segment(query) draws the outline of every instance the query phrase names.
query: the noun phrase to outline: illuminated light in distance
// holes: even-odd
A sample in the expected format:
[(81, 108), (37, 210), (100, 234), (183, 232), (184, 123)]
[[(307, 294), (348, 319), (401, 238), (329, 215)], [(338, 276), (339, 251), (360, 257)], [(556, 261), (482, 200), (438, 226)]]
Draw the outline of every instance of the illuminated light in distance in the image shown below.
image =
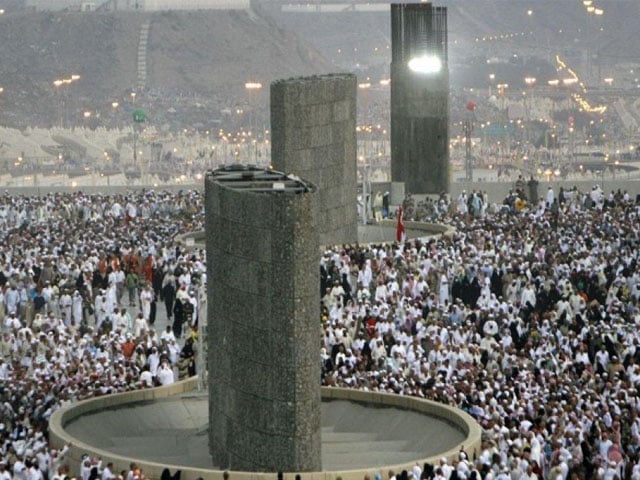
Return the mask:
[(425, 56), (416, 57), (412, 58), (408, 63), (409, 69), (417, 73), (425, 74), (429, 74), (438, 73), (442, 69), (442, 65), (441, 61), (437, 56), (429, 55), (423, 55)]

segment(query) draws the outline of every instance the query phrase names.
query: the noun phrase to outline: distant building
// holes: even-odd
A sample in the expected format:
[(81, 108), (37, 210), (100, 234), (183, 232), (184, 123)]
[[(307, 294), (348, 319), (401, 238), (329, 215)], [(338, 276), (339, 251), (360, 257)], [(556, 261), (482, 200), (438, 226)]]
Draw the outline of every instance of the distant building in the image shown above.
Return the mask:
[(188, 10), (211, 9), (249, 9), (249, 0), (138, 0), (142, 10), (149, 11), (174, 10)]
[(79, 0), (25, 0), (25, 6), (30, 9), (41, 11), (45, 11), (74, 10), (81, 10), (82, 3), (86, 3)]
[(71, 0), (25, 0), (25, 6), (29, 9), (39, 11), (60, 11), (65, 10), (89, 12), (97, 10), (129, 10), (152, 11), (175, 10), (204, 10), (211, 9), (240, 10), (249, 9), (250, 5), (250, 0), (97, 0), (93, 1)]

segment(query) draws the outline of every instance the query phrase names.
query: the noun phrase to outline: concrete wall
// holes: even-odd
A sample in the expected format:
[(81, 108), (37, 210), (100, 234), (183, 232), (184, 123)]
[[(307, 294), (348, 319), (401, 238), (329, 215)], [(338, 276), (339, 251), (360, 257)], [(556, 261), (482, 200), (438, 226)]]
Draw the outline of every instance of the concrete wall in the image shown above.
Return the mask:
[(250, 6), (250, 0), (139, 0), (142, 6), (145, 11), (174, 10), (186, 10), (209, 9), (248, 9)]
[[(82, 2), (82, 0), (25, 0), (25, 6), (31, 8), (38, 10), (63, 10), (69, 8), (79, 10)], [(99, 0), (94, 3), (98, 4), (103, 3)]]
[(252, 471), (307, 471), (320, 469), (321, 455), (320, 419), (320, 363), (316, 355), (309, 355), (318, 347), (319, 289), (318, 265), (320, 253), (314, 213), (315, 193), (294, 194), (284, 193), (255, 193), (224, 186), (209, 174), (205, 179), (208, 282), (208, 327), (213, 334), (208, 336), (208, 352), (210, 413), (209, 440), (214, 463), (224, 468)]
[(103, 7), (109, 10), (131, 10), (150, 11), (173, 10), (219, 9), (250, 9), (250, 0), (92, 0), (26, 0), (25, 5), (36, 10), (53, 11), (68, 9), (75, 10), (79, 10), (83, 4), (93, 4), (95, 8)]
[[(83, 454), (102, 458), (104, 464), (111, 462), (119, 469), (127, 468), (131, 461), (135, 461), (143, 470), (147, 478), (158, 480), (164, 467), (174, 472), (178, 469), (182, 470), (182, 480), (195, 480), (200, 477), (206, 480), (222, 480), (223, 471), (193, 468), (185, 465), (173, 465), (161, 464), (115, 455), (80, 442), (66, 433), (64, 427), (75, 418), (88, 413), (108, 408), (118, 408), (127, 404), (157, 399), (190, 391), (196, 388), (197, 378), (192, 378), (169, 386), (98, 397), (62, 407), (55, 412), (50, 419), (49, 426), (50, 441), (54, 448), (60, 448), (64, 445), (72, 445), (65, 458), (66, 463), (73, 467), (79, 465)], [(388, 470), (399, 472), (406, 469), (410, 471), (415, 463), (422, 465), (426, 462), (436, 465), (441, 457), (445, 457), (451, 462), (458, 459), (459, 449), (463, 448), (472, 460), (480, 454), (482, 428), (464, 411), (452, 407), (414, 397), (391, 394), (367, 392), (349, 389), (323, 387), (322, 392), (322, 399), (347, 400), (374, 406), (383, 406), (400, 408), (415, 411), (445, 419), (466, 433), (466, 438), (460, 446), (434, 456), (420, 459), (407, 463), (367, 469), (358, 469), (342, 471), (320, 471), (301, 473), (301, 480), (335, 480), (339, 477), (345, 480), (362, 480), (366, 474), (372, 479), (377, 472), (385, 475)], [(274, 480), (274, 473), (258, 473), (233, 470), (231, 477), (234, 480)], [(283, 480), (294, 480), (296, 472), (285, 472)], [(425, 434), (437, 435), (437, 432), (425, 432)]]
[[(13, 195), (44, 195), (50, 193), (67, 193), (80, 191), (87, 194), (105, 194), (109, 195), (147, 189), (165, 190), (174, 192), (188, 190), (203, 190), (203, 184), (186, 184), (164, 185), (157, 187), (150, 185), (128, 186), (81, 186), (75, 187), (49, 186), (40, 188), (34, 187), (3, 187), (6, 191)], [(550, 181), (540, 180), (538, 190), (540, 194), (545, 193), (549, 184), (553, 187), (556, 195), (561, 185), (566, 189), (576, 186), (583, 192), (589, 192), (594, 185), (598, 184), (603, 187), (605, 192), (619, 189), (628, 191), (635, 200), (635, 195), (640, 194), (640, 181), (636, 179), (628, 179), (622, 177), (614, 179), (607, 178), (603, 183), (602, 179), (596, 178), (579, 181), (570, 180), (566, 181)], [(464, 189), (468, 192), (475, 190), (487, 191), (491, 202), (501, 202), (515, 185), (515, 182), (479, 182), (455, 182), (450, 184), (450, 195), (455, 199)], [(388, 182), (372, 183), (372, 193), (390, 191), (392, 185)]]
[(354, 243), (357, 239), (356, 174), (356, 97), (357, 81), (354, 75), (343, 74), (300, 78), (276, 81), (271, 84), (271, 116), (272, 164), (275, 169), (295, 174), (312, 182), (318, 187), (318, 220), (320, 228), (320, 243), (325, 244)]
[[(591, 191), (592, 187), (596, 184), (600, 185), (607, 192), (620, 190), (629, 192), (633, 200), (640, 192), (640, 181), (637, 179), (627, 179), (623, 177), (614, 179), (607, 178), (603, 183), (601, 178), (596, 177), (583, 180), (569, 180), (565, 181), (561, 180), (548, 182), (543, 179), (539, 179), (538, 191), (539, 195), (544, 195), (550, 185), (557, 195), (561, 186), (566, 190), (571, 189), (575, 186), (584, 193)], [(454, 200), (464, 189), (467, 193), (476, 190), (487, 191), (490, 202), (497, 203), (501, 203), (510, 191), (515, 189), (515, 181), (509, 182), (502, 181), (482, 182), (465, 182), (461, 181), (450, 184), (450, 195)], [(372, 193), (383, 192), (390, 191), (391, 185), (389, 182), (372, 183)]]
[[(49, 440), (52, 448), (60, 449), (65, 445), (70, 447), (63, 461), (71, 467), (71, 477), (79, 476), (78, 467), (81, 463), (84, 454), (102, 458), (104, 466), (110, 461), (122, 469), (128, 468), (131, 458), (113, 454), (84, 443), (69, 435), (65, 430), (65, 425), (69, 424), (75, 418), (100, 410), (122, 406), (131, 403), (155, 400), (195, 390), (197, 386), (197, 377), (192, 377), (186, 380), (172, 384), (168, 386), (150, 389), (143, 389), (122, 393), (98, 397), (63, 406), (54, 412), (49, 421)], [(144, 471), (147, 478), (160, 479), (162, 471), (167, 465), (146, 462), (138, 462)], [(181, 477), (186, 480), (195, 480), (196, 476), (191, 477)], [(221, 476), (217, 480), (221, 480)]]
[[(632, 199), (635, 200), (636, 195), (640, 194), (640, 181), (625, 179), (623, 175), (620, 175), (621, 178), (612, 179), (608, 178), (604, 180), (601, 178), (595, 177), (583, 180), (552, 181), (548, 182), (539, 178), (538, 193), (539, 196), (544, 196), (551, 185), (557, 197), (561, 185), (565, 190), (572, 189), (575, 185), (581, 192), (586, 193), (590, 192), (593, 186), (597, 184), (602, 187), (607, 194), (611, 191), (625, 190), (630, 194)], [(501, 203), (508, 194), (510, 190), (515, 190), (515, 182), (461, 182), (451, 183), (450, 195), (455, 199), (464, 189), (468, 192), (475, 190), (487, 191), (491, 202)], [(525, 192), (529, 192), (525, 187)], [(524, 181), (528, 180), (527, 176)]]

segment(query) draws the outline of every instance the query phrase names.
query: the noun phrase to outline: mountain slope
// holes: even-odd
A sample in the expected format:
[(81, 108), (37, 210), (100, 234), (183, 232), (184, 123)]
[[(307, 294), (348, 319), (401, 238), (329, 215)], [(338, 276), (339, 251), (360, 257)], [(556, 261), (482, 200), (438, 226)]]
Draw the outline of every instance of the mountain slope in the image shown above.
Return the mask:
[[(140, 29), (145, 22), (150, 23), (147, 51), (147, 92), (139, 92), (136, 101), (159, 100), (168, 108), (185, 97), (196, 100), (215, 113), (244, 99), (244, 83), (250, 80), (261, 81), (267, 88), (269, 82), (278, 78), (328, 72), (333, 68), (317, 51), (305, 44), (295, 35), (248, 11), (211, 11), (192, 12), (161, 12), (153, 13), (111, 12), (84, 14), (72, 12), (16, 13), (0, 16), (0, 85), (5, 89), (0, 98), (0, 123), (21, 127), (29, 125), (78, 124), (85, 112), (91, 112), (90, 121), (98, 116), (103, 120), (111, 116), (124, 118), (121, 112), (112, 111), (111, 103), (116, 101), (123, 107), (130, 103), (129, 93), (136, 88)], [(79, 81), (56, 88), (53, 80), (70, 77), (75, 74), (82, 76)]]

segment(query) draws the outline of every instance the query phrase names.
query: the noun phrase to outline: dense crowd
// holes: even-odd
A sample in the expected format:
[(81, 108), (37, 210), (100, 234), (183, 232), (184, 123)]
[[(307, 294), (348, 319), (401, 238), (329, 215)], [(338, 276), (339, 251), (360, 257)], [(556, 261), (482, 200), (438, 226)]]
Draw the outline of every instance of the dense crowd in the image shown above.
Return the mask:
[(461, 453), (458, 463), (416, 466), (413, 472), (396, 472), (400, 477), (505, 479), (640, 478), (640, 398), (640, 333), (638, 246), (640, 240), (639, 207), (625, 192), (604, 193), (596, 185), (591, 192), (568, 191), (558, 195), (551, 188), (539, 199), (517, 209), (507, 203), (489, 205), (481, 192), (464, 193), (451, 203), (442, 198), (434, 203), (439, 220), (457, 228), (451, 236), (360, 248), (337, 248), (325, 252), (321, 266), (324, 332), (322, 358), (323, 384), (417, 396), (457, 406), (472, 415), (484, 428), (482, 451)]
[[(546, 192), (543, 198), (518, 208), (505, 202), (490, 205), (486, 193), (472, 192), (451, 201), (445, 195), (415, 208), (412, 212), (456, 227), (450, 236), (365, 247), (337, 247), (325, 252), (321, 260), (322, 338), (321, 353), (324, 384), (418, 396), (461, 407), (484, 427), (482, 451), (460, 453), (460, 461), (418, 466), (410, 472), (384, 472), (390, 478), (476, 478), (495, 479), (640, 478), (640, 400), (640, 334), (638, 253), (640, 209), (624, 191), (605, 194), (595, 186), (591, 192)], [(68, 476), (105, 480), (118, 477), (130, 479), (144, 475), (134, 464), (124, 471), (87, 457), (81, 466), (67, 465), (62, 451), (50, 449), (47, 439), (47, 418), (63, 404), (94, 396), (170, 383), (178, 376), (195, 374), (194, 329), (198, 322), (199, 293), (207, 278), (204, 251), (188, 251), (176, 241), (176, 234), (203, 228), (202, 195), (197, 192), (142, 192), (119, 195), (53, 194), (42, 197), (0, 196), (0, 328), (0, 480), (62, 480)], [(155, 328), (158, 307), (169, 323), (163, 332)]]
[[(51, 194), (41, 197), (0, 195), (0, 458), (0, 478), (21, 480), (60, 479), (70, 476), (81, 476), (82, 480), (115, 478), (122, 473), (129, 480), (144, 474), (135, 468), (122, 472), (88, 457), (78, 467), (63, 461), (67, 448), (57, 451), (49, 447), (47, 425), (52, 412), (66, 403), (106, 394), (173, 383), (177, 377), (195, 374), (195, 340), (200, 294), (206, 279), (204, 251), (187, 251), (176, 239), (177, 234), (203, 228), (202, 196), (196, 192), (142, 192), (119, 195)], [(167, 329), (155, 329), (156, 317), (162, 316)]]

